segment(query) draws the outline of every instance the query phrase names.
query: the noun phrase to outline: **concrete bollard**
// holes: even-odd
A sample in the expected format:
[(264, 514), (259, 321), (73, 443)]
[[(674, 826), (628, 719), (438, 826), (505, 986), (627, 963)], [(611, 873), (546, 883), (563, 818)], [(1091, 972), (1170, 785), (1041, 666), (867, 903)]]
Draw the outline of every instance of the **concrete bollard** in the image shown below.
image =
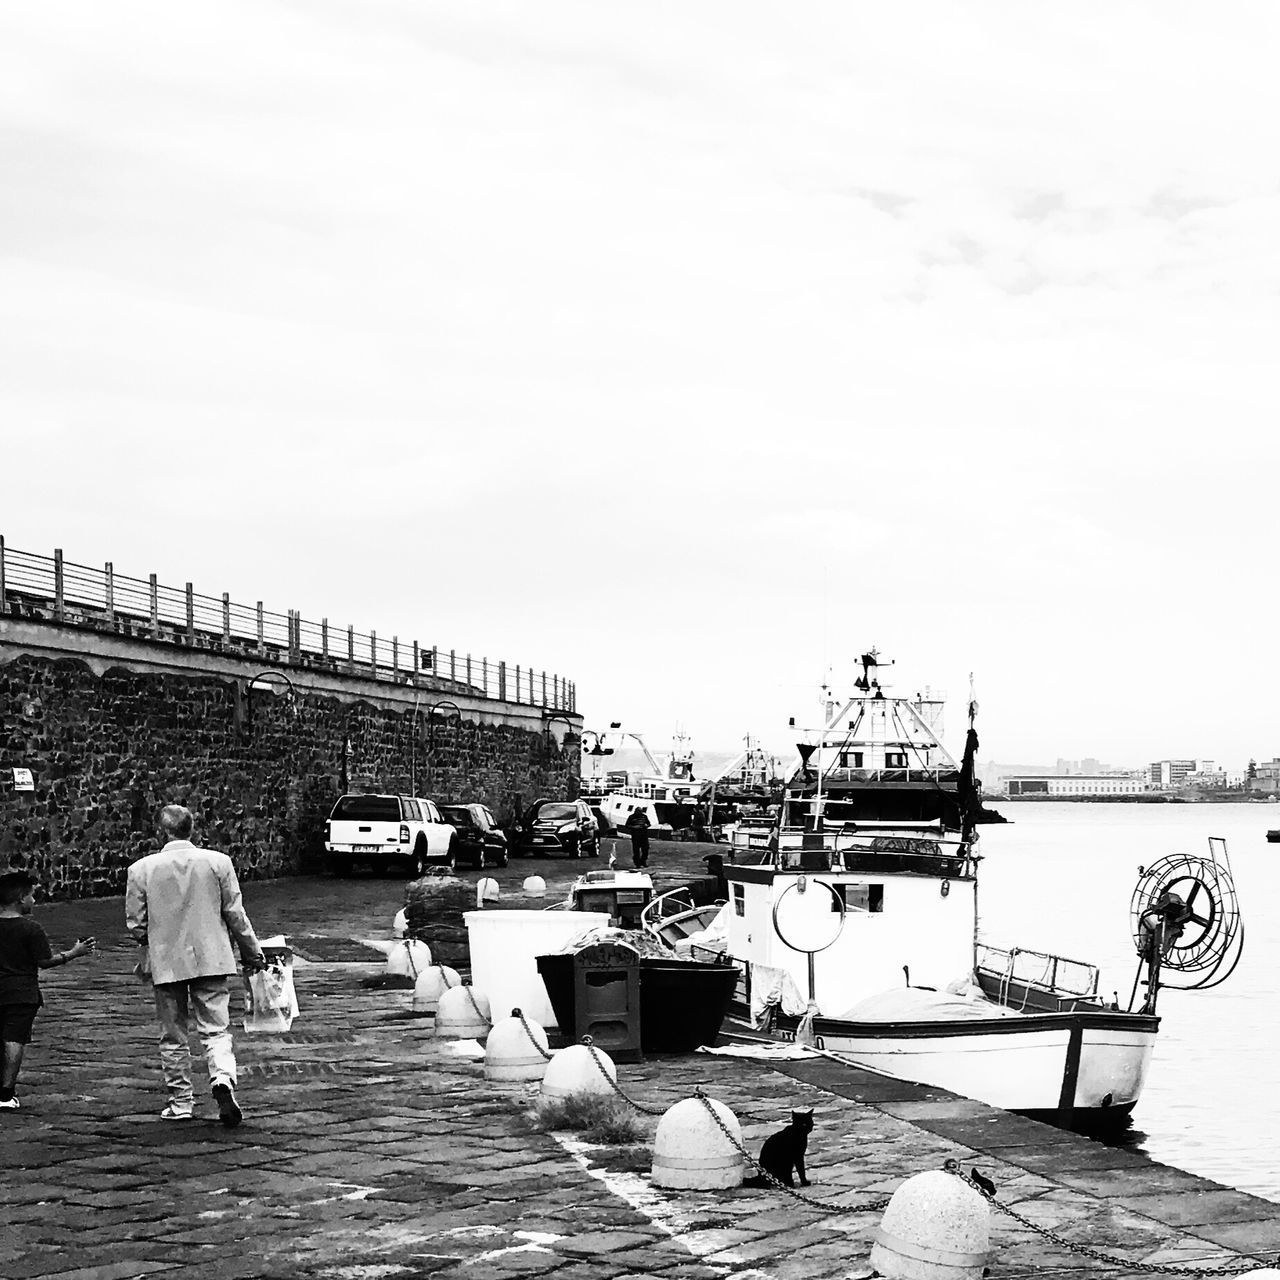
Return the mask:
[(655, 1136), (651, 1181), (658, 1186), (681, 1189), (721, 1189), (741, 1186), (744, 1178), (744, 1161), (741, 1151), (741, 1130), (738, 1120), (728, 1107), (714, 1099), (706, 1099), (731, 1136), (727, 1136), (709, 1112), (702, 1098), (689, 1098), (675, 1104), (660, 1119)]
[(439, 1038), (483, 1039), (489, 1034), (491, 1013), (489, 999), (482, 993), (469, 986), (453, 986), (442, 993), (437, 1007), (434, 1030)]
[(417, 1013), (426, 1014), (434, 1018), (437, 1014), (439, 1000), (444, 991), (460, 985), (460, 977), (456, 971), (446, 966), (431, 965), (420, 973), (415, 984), (412, 1000), (412, 1010)]
[(542, 1080), (549, 1056), (546, 1031), (537, 1023), (520, 1017), (517, 1009), (511, 1015), (496, 1022), (490, 1031), (486, 1043), (484, 1074), (486, 1079), (501, 1082)]
[(500, 895), (500, 887), (498, 881), (490, 876), (478, 880), (476, 887), (476, 909), (483, 909), (486, 902), (499, 899)]
[(387, 972), (392, 975), (415, 978), (432, 963), (431, 951), (427, 943), (419, 939), (406, 939), (393, 947), (387, 958)]
[(989, 1236), (989, 1207), (981, 1194), (953, 1174), (937, 1169), (912, 1176), (896, 1190), (875, 1233), (870, 1263), (879, 1274), (892, 1280), (980, 1280), (990, 1259)]
[(547, 1064), (540, 1091), (541, 1097), (548, 1099), (563, 1098), (571, 1094), (591, 1094), (614, 1095), (609, 1081), (616, 1081), (616, 1066), (606, 1053), (583, 1044), (574, 1044), (555, 1052)]
[(541, 876), (533, 875), (528, 877), (523, 881), (522, 888), (526, 896), (535, 897), (540, 897), (545, 895), (546, 889), (546, 885), (545, 881)]

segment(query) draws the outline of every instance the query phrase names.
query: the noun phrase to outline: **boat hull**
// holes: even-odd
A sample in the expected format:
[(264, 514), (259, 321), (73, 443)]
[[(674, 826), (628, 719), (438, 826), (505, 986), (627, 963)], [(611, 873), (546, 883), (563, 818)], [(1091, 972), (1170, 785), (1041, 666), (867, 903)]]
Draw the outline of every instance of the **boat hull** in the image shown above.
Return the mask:
[[(936, 1087), (1007, 1110), (1032, 1115), (1064, 1127), (1093, 1130), (1122, 1126), (1140, 1096), (1148, 1071), (1159, 1023), (1157, 1017), (1100, 1010), (1076, 1011), (954, 1021), (864, 1023), (822, 1018), (814, 1019), (814, 1047), (833, 1053), (855, 1065), (910, 1082)], [(775, 1035), (784, 1040), (794, 1039), (799, 1020), (779, 1015)]]

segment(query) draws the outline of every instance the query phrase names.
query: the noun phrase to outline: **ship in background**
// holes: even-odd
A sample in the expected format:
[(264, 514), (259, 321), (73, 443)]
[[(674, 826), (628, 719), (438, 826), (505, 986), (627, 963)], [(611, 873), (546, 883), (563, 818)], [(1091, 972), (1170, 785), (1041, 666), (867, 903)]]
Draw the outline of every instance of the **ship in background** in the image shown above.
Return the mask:
[[(624, 730), (615, 722), (607, 734), (584, 734), (584, 754), (579, 796), (592, 806), (606, 831), (624, 827), (630, 814), (640, 808), (648, 815), (653, 833), (660, 836), (695, 828), (700, 823), (710, 828), (735, 821), (742, 809), (761, 810), (781, 799), (783, 783), (782, 760), (766, 751), (749, 733), (738, 753), (707, 753), (697, 759), (687, 735), (677, 727), (671, 751), (660, 758), (651, 752), (642, 734)], [(617, 763), (625, 765), (626, 741), (635, 742), (639, 755), (634, 768), (600, 768), (604, 757), (624, 753)]]
[[(854, 682), (854, 695), (840, 702), (825, 689), (821, 727), (797, 745), (797, 756), (784, 782), (792, 799), (816, 801), (815, 810), (836, 821), (874, 823), (941, 823), (944, 829), (958, 831), (962, 826), (964, 799), (962, 768), (942, 742), (945, 696), (927, 687), (910, 698), (887, 695), (881, 669), (893, 664), (882, 660), (874, 647), (860, 656), (861, 673)], [(1001, 815), (979, 804), (971, 819), (977, 823), (1005, 821)], [(977, 736), (971, 727), (972, 745), (966, 747), (966, 766), (972, 770)], [(980, 789), (980, 780), (970, 777), (971, 795)]]

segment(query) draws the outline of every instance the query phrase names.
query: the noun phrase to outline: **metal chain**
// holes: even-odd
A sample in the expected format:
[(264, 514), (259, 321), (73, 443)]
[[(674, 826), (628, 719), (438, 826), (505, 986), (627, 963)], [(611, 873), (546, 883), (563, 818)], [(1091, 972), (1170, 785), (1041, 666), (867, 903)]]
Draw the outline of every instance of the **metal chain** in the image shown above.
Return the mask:
[(468, 982), (462, 984), (467, 993), (471, 1005), (478, 1019), (486, 1024), (490, 1024), (490, 1019), (488, 1015), (484, 1014), (475, 998), (472, 985)]
[(944, 1169), (956, 1176), (975, 1190), (996, 1210), (1067, 1251), (1132, 1271), (1157, 1274), (1197, 1276), (1219, 1276), (1240, 1275), (1273, 1265), (1265, 1261), (1254, 1258), (1246, 1262), (1207, 1267), (1173, 1264), (1146, 1263), (1135, 1261), (1070, 1241), (1055, 1231), (1037, 1224), (1010, 1207), (999, 1202), (994, 1195), (983, 1190), (973, 1178), (963, 1172), (957, 1160), (949, 1158), (944, 1164)]
[(581, 1042), (589, 1051), (591, 1057), (600, 1073), (616, 1094), (626, 1103), (641, 1113), (653, 1116), (660, 1116), (665, 1114), (666, 1108), (650, 1108), (627, 1096), (618, 1084), (615, 1078), (609, 1074), (604, 1062), (604, 1055), (594, 1045), (590, 1036), (584, 1036)]
[[(1272, 1264), (1254, 1257), (1245, 1262), (1206, 1267), (1138, 1262), (1071, 1241), (1052, 1229), (1037, 1224), (982, 1189), (973, 1178), (963, 1172), (957, 1160), (947, 1159), (943, 1168), (971, 1187), (999, 1212), (1066, 1251), (1111, 1265), (1151, 1274), (1198, 1276), (1223, 1276), (1242, 1275)], [(862, 1205), (836, 1204), (805, 1195), (782, 1182), (762, 1166), (725, 1124), (699, 1085), (694, 1093), (729, 1142), (758, 1173), (765, 1183), (804, 1204), (829, 1212), (876, 1212), (884, 1210), (891, 1202), (892, 1196), (881, 1197)], [(598, 1070), (619, 1098), (639, 1112), (649, 1115), (663, 1115), (667, 1109), (649, 1108), (627, 1096), (606, 1069), (601, 1053), (587, 1036), (582, 1040)], [(523, 1012), (517, 1007), (512, 1012), (520, 1021), (530, 1042), (547, 1062), (553, 1058), (535, 1038)]]
[(534, 1037), (529, 1023), (520, 1008), (514, 1008), (511, 1014), (519, 1018), (528, 1038), (540, 1055), (548, 1062), (552, 1059), (552, 1054), (547, 1051)]
[(700, 1087), (695, 1087), (695, 1095), (703, 1104), (713, 1120), (728, 1140), (759, 1173), (767, 1183), (802, 1203), (830, 1212), (848, 1213), (881, 1211), (888, 1206), (892, 1197), (888, 1196), (860, 1205), (847, 1205), (821, 1201), (806, 1195), (788, 1186), (766, 1170), (735, 1137), (716, 1111)]

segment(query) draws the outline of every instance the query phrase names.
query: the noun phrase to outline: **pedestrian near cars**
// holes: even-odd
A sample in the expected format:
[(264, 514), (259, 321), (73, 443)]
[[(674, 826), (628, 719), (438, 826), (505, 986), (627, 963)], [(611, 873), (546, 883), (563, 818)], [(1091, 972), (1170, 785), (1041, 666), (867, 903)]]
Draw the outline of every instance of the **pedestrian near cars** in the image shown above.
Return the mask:
[(43, 927), (30, 917), (34, 908), (35, 882), (27, 872), (19, 870), (0, 875), (0, 1110), (12, 1111), (20, 1108), (16, 1086), (26, 1046), (30, 1041), (34, 1020), (43, 1001), (39, 983), (39, 970), (66, 964), (95, 950), (96, 944), (92, 937), (81, 938), (69, 949), (54, 954)]
[(629, 832), (632, 843), (633, 867), (640, 868), (647, 865), (649, 854), (649, 832), (651, 822), (644, 808), (637, 806), (627, 818), (624, 825)]
[(194, 818), (189, 809), (175, 803), (162, 808), (159, 821), (164, 848), (138, 860), (128, 870), (125, 904), (127, 929), (147, 950), (143, 971), (149, 968), (160, 1029), (160, 1060), (169, 1100), (160, 1117), (172, 1121), (191, 1121), (194, 1111), (190, 1042), (192, 1028), (202, 1042), (213, 1096), (223, 1125), (232, 1128), (241, 1122), (242, 1112), (235, 1094), (237, 1071), (230, 1025), (230, 984), (237, 968), (232, 948), (233, 938), (246, 970), (264, 967), (263, 952), (245, 910), (232, 860), (225, 854), (193, 845)]

